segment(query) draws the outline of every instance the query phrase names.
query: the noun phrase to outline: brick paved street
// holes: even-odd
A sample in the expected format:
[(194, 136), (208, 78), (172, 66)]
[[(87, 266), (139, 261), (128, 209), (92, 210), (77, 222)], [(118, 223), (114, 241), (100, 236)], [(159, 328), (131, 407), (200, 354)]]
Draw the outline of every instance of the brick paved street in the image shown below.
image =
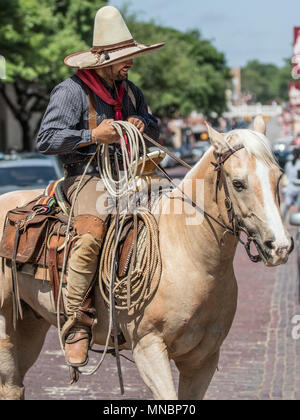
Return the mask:
[[(277, 268), (269, 269), (260, 264), (250, 263), (244, 250), (239, 248), (235, 262), (235, 266), (239, 287), (239, 297), (237, 313), (231, 330), (222, 348), (219, 369), (216, 373), (206, 396), (207, 400), (220, 399), (300, 399), (300, 340), (293, 340), (291, 320), (295, 314), (300, 315), (300, 307), (298, 303), (296, 265), (296, 254), (293, 253), (288, 264)], [(120, 397), (115, 364), (115, 359), (108, 355), (101, 370), (92, 377), (82, 377), (76, 385), (68, 386), (68, 371), (59, 350), (58, 341), (55, 328), (51, 328), (46, 340), (42, 353), (38, 361), (28, 374), (25, 381), (26, 399), (151, 399), (151, 394), (141, 380), (134, 364), (122, 358), (122, 364), (125, 386), (125, 395)], [(126, 356), (131, 357), (130, 352), (125, 352)], [(177, 375), (174, 368), (175, 381), (177, 381)]]
[(243, 250), (234, 261), (239, 288), (239, 297), (237, 313), (233, 326), (223, 346), (219, 366), (220, 371), (216, 373), (205, 398), (209, 399), (300, 399), (300, 340), (292, 340), (292, 319), (296, 314), (300, 315), (300, 307), (298, 303), (298, 284), (296, 270), (296, 252), (292, 254), (287, 265), (272, 269), (266, 268), (260, 264), (252, 266)]

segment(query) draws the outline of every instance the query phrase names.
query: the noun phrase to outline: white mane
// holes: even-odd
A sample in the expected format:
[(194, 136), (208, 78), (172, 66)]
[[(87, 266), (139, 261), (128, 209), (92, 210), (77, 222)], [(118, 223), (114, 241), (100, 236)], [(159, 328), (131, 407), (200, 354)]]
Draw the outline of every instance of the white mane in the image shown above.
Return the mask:
[(264, 162), (267, 166), (278, 165), (272, 152), (271, 146), (269, 141), (267, 137), (263, 134), (258, 132), (246, 129), (237, 129), (231, 131), (225, 135), (225, 140), (229, 147), (230, 148), (242, 144), (250, 156), (254, 156), (258, 159)]
[[(246, 129), (237, 129), (229, 132), (223, 135), (227, 144), (229, 149), (239, 145), (243, 145), (251, 158), (252, 155), (262, 162), (267, 166), (270, 167), (274, 165), (279, 166), (272, 152), (271, 146), (269, 140), (265, 135), (258, 132)], [(194, 177), (199, 165), (203, 162), (204, 157), (210, 153), (213, 149), (212, 145), (205, 153), (198, 162), (186, 175), (182, 182), (182, 183), (187, 179)]]

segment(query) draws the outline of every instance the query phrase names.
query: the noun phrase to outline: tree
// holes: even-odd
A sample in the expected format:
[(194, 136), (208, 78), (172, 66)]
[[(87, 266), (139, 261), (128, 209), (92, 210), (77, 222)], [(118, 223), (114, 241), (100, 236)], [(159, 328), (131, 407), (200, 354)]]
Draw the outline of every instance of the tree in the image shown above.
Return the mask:
[[(0, 93), (22, 127), (24, 150), (31, 150), (33, 146), (33, 139), (40, 124), (40, 120), (32, 130), (30, 124), (33, 115), (42, 115), (48, 103), (49, 95), (53, 87), (72, 74), (74, 70), (68, 68), (63, 62), (66, 55), (91, 48), (94, 17), (98, 8), (106, 4), (109, 0), (35, 0), (0, 0), (0, 53), (6, 58), (7, 68), (7, 80), (0, 82)], [(152, 54), (136, 59), (134, 67), (130, 74), (130, 79), (141, 87), (153, 112), (159, 116), (188, 115), (193, 109), (208, 114), (213, 111), (220, 115), (226, 106), (225, 93), (230, 77), (225, 58), (208, 40), (203, 39), (196, 29), (184, 33), (174, 29), (159, 26), (152, 22), (142, 22), (134, 15), (125, 10), (123, 14), (135, 39), (145, 43), (166, 41), (166, 46)], [(7, 90), (7, 83), (12, 85), (16, 100), (12, 100)]]
[(200, 32), (195, 29), (184, 33), (172, 28), (161, 27), (152, 22), (139, 22), (136, 15), (129, 15), (126, 9), (125, 14), (131, 31), (137, 40), (146, 44), (165, 41), (166, 45), (161, 49), (154, 53), (136, 60), (130, 76), (133, 81), (137, 82), (144, 92), (153, 112), (159, 116), (172, 116), (176, 114), (184, 116), (195, 110), (208, 114), (214, 111), (218, 114), (222, 113), (226, 107), (226, 98), (225, 94), (230, 78), (229, 72), (224, 55), (216, 50), (210, 41), (202, 39)]
[(251, 93), (255, 102), (267, 103), (274, 100), (285, 101), (288, 99), (288, 85), (292, 78), (291, 73), (292, 69), (290, 60), (286, 60), (286, 65), (278, 69), (277, 65), (260, 63), (258, 60), (251, 60), (242, 70), (242, 89), (247, 92)]
[[(92, 23), (98, 8), (106, 4), (105, 0), (98, 1), (88, 0), (9, 0), (0, 0), (0, 54), (6, 58), (6, 69), (7, 79), (0, 82), (0, 93), (22, 127), (24, 150), (33, 150), (33, 138), (40, 124), (40, 120), (32, 130), (30, 126), (31, 117), (36, 113), (40, 113), (44, 111), (49, 98), (49, 94), (54, 86), (73, 73), (63, 62), (66, 55), (90, 48), (92, 41)], [(12, 84), (15, 100), (8, 94), (7, 83)]]
[(289, 99), (289, 91), (288, 87), (290, 82), (293, 81), (292, 76), (292, 70), (291, 59), (287, 59), (285, 60), (286, 64), (283, 67), (279, 68), (276, 76), (274, 79), (274, 89), (275, 97), (279, 98), (282, 101), (288, 101)]

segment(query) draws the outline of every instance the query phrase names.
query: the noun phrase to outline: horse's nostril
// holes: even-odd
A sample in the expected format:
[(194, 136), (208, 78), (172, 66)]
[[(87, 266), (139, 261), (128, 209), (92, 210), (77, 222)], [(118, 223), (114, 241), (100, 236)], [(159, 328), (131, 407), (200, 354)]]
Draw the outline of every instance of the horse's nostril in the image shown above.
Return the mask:
[(288, 247), (286, 246), (282, 247), (281, 247), (276, 250), (276, 255), (278, 256), (282, 256), (288, 249)]
[(268, 240), (264, 242), (265, 247), (269, 248), (270, 249), (274, 249), (274, 241), (272, 240)]

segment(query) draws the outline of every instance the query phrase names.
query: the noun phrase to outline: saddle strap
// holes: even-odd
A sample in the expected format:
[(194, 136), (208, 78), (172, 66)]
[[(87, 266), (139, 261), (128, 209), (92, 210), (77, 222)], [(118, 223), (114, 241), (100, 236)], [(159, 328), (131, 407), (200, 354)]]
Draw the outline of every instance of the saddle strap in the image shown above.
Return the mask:
[[(54, 243), (51, 244), (49, 250), (49, 272), (51, 289), (52, 289), (55, 306), (56, 309), (57, 307), (59, 293), (59, 289), (60, 285), (59, 276), (58, 270), (57, 257), (58, 237), (55, 244), (55, 240)], [(60, 312), (64, 314), (64, 311), (63, 300), (61, 296), (61, 299), (59, 303)]]
[(17, 228), (15, 236), (14, 243), (12, 259), (12, 277), (13, 299), (13, 321), (14, 329), (16, 329), (16, 323), (20, 316), (21, 320), (23, 318), (22, 305), (21, 306), (19, 291), (18, 278), (17, 261), (16, 263), (18, 249), (20, 238), (20, 230)]

